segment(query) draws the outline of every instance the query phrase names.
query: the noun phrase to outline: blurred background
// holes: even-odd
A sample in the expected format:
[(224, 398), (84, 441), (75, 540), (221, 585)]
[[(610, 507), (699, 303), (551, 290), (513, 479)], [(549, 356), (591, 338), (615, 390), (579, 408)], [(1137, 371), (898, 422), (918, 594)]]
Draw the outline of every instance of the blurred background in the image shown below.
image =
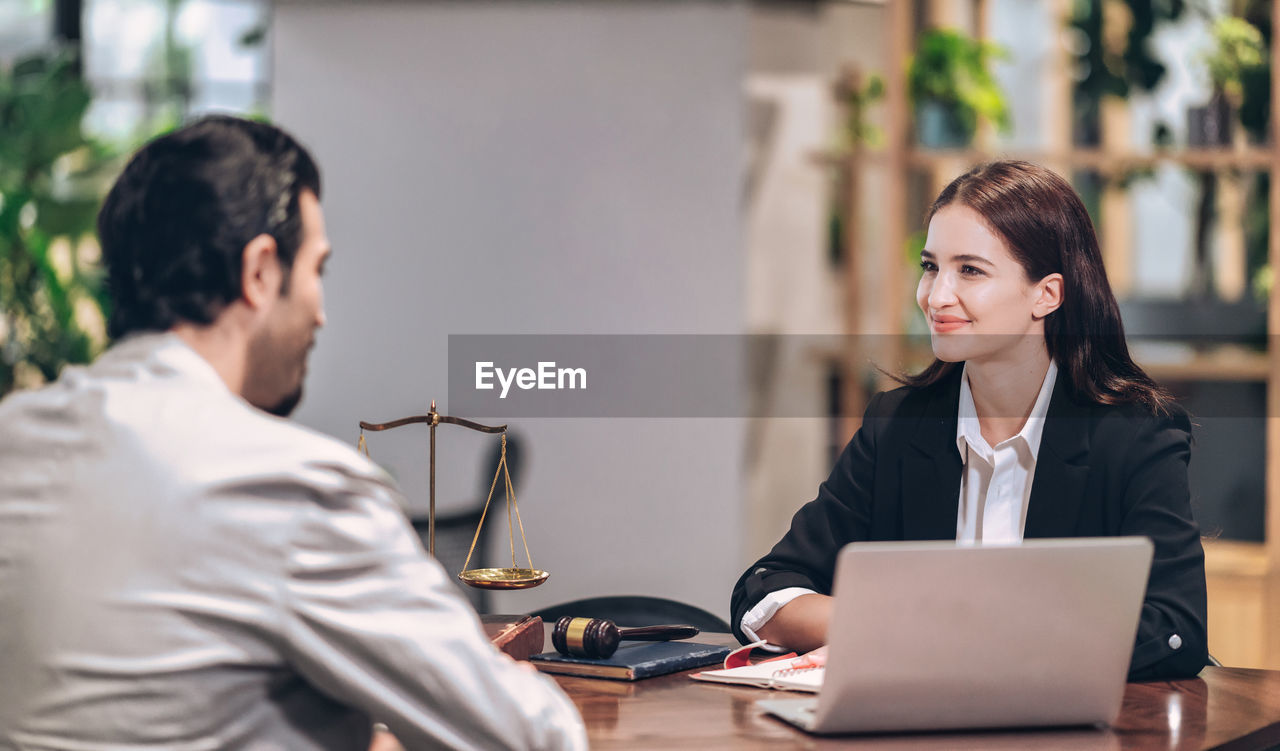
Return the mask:
[[(462, 334), (769, 334), (780, 344), (753, 350), (747, 369), (755, 403), (808, 404), (794, 415), (709, 419), (531, 419), (512, 424), (512, 470), (533, 563), (553, 574), (542, 588), (472, 598), (485, 611), (525, 612), (579, 597), (632, 593), (676, 598), (726, 617), (733, 580), (781, 535), (797, 507), (812, 498), (873, 392), (888, 385), (875, 367), (908, 368), (928, 360), (913, 296), (924, 210), (940, 188), (970, 165), (1001, 156), (1030, 159), (1069, 175), (1091, 210), (1136, 356), (1185, 403), (1198, 425), (1191, 469), (1194, 508), (1207, 540), (1211, 651), (1226, 665), (1280, 668), (1280, 437), (1272, 412), (1280, 405), (1280, 354), (1268, 334), (1280, 313), (1272, 280), (1278, 249), (1280, 153), (1273, 130), (1274, 16), (1270, 0), (891, 0), (784, 2), (621, 0), (518, 1), (0, 0), (0, 393), (37, 386), (105, 348), (103, 296), (92, 229), (98, 203), (128, 155), (144, 140), (208, 111), (233, 112), (277, 121), (312, 149), (325, 175), (324, 211), (335, 250), (326, 284), (328, 323), (315, 350), (300, 421), (354, 444), (358, 423), (424, 413), (433, 398), (447, 415), (447, 337)], [(439, 430), (438, 486), (445, 566), (459, 570), (494, 471), (494, 438), (446, 426)], [(369, 434), (370, 454), (401, 483), (411, 518), (427, 510), (427, 431)], [(503, 514), (488, 520), (479, 546), (486, 565), (502, 565), (509, 547)]]

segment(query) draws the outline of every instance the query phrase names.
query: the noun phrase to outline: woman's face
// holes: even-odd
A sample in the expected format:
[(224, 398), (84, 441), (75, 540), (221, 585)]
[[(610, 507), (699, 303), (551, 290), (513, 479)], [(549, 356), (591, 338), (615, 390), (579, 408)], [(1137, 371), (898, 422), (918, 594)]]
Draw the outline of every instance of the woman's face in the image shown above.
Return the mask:
[(1052, 274), (1036, 282), (1029, 281), (1023, 269), (1001, 240), (972, 208), (954, 203), (937, 211), (930, 222), (921, 261), (923, 271), (916, 298), (929, 326), (934, 354), (945, 362), (969, 361), (978, 363), (1014, 357), (1030, 348), (1043, 347), (1044, 317), (1061, 305), (1061, 274)]

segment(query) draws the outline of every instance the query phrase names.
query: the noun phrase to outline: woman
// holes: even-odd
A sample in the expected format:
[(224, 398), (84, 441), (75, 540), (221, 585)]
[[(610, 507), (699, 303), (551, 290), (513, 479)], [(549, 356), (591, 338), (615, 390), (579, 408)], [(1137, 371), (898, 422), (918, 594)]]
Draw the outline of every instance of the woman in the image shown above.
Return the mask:
[(1005, 161), (979, 166), (947, 185), (930, 209), (917, 301), (928, 322), (936, 361), (919, 375), (901, 378), (904, 387), (873, 396), (862, 425), (813, 501), (800, 508), (784, 538), (737, 581), (731, 602), (737, 637), (807, 651), (825, 642), (836, 556), (843, 545), (852, 541), (950, 539), (966, 542), (1012, 542), (1034, 537), (1146, 535), (1156, 548), (1129, 674), (1131, 680), (1195, 676), (1207, 662), (1204, 554), (1190, 507), (1187, 474), (1191, 427), (1186, 415), (1131, 359), (1092, 225), (1080, 198), (1063, 178), (1035, 164)]

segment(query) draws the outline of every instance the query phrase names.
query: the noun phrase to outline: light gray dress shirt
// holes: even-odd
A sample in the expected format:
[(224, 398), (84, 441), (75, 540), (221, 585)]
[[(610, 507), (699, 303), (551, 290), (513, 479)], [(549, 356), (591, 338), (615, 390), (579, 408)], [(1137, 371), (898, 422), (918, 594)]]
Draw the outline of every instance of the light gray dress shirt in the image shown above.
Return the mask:
[(401, 512), (396, 491), (383, 471), (338, 441), (254, 409), (228, 389), (208, 363), (173, 334), (147, 334), (126, 339), (88, 368), (69, 368), (55, 385), (0, 401), (0, 749), (97, 751), (103, 749), (361, 749), (368, 743), (371, 718), (386, 722), (407, 748), (586, 748), (585, 733), (577, 710), (552, 681), (506, 658), (489, 644), (473, 611), (422, 547)]

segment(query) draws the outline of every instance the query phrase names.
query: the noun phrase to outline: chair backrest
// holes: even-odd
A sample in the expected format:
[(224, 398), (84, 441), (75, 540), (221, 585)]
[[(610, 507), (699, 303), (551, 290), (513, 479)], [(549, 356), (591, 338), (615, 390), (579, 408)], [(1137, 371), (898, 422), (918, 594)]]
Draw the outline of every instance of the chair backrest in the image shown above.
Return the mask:
[(705, 632), (729, 633), (730, 628), (727, 622), (710, 612), (698, 607), (666, 598), (638, 595), (623, 595), (586, 598), (544, 608), (533, 613), (542, 618), (544, 622), (551, 623), (564, 616), (600, 618), (609, 620), (621, 626), (641, 626), (671, 624), (686, 624), (694, 626)]
[[(478, 613), (490, 613), (491, 599), (489, 591), (466, 586), (457, 577), (465, 562), (482, 515), (501, 453), (501, 443), (496, 440), (482, 463), (478, 495), (470, 506), (450, 514), (437, 516), (435, 535), (435, 556)], [(483, 568), (504, 563), (493, 564), (488, 551), (488, 541), (493, 539), (493, 526), (505, 524), (506, 514), (501, 505), (506, 501), (501, 480), (494, 492), (494, 499), (469, 564), (469, 568)], [(510, 431), (507, 438), (507, 464), (512, 483), (518, 494), (522, 462), (522, 441)], [(428, 546), (429, 525), (427, 517), (415, 517), (412, 521), (425, 550)]]

